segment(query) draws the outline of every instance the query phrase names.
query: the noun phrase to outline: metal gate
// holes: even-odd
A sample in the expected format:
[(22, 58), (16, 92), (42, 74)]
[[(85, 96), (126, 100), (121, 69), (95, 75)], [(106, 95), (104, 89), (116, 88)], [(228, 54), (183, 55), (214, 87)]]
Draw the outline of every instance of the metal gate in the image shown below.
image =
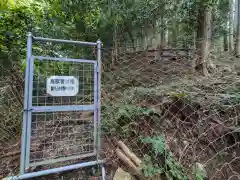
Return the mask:
[[(21, 152), (20, 171), (20, 176), (35, 177), (34, 173), (25, 173), (31, 167), (49, 164), (88, 157), (94, 157), (93, 161), (84, 162), (59, 168), (51, 169), (39, 172), (37, 176), (56, 172), (100, 164), (103, 162), (99, 159), (100, 143), (100, 85), (101, 51), (101, 41), (95, 42), (97, 43), (62, 40), (34, 37), (29, 32), (27, 43), (27, 57), (25, 79), (24, 106), (24, 114), (22, 130)], [(97, 46), (97, 60), (74, 59), (37, 56), (32, 55), (32, 41), (38, 41), (75, 44), (89, 46)]]

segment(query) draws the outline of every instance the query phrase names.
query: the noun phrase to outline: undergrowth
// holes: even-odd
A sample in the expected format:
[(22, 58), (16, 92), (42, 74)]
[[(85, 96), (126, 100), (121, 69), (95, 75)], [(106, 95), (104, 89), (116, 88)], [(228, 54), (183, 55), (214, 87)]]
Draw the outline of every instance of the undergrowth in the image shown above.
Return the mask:
[[(151, 178), (156, 175), (165, 176), (169, 180), (187, 180), (188, 178), (187, 174), (184, 172), (183, 168), (174, 158), (172, 154), (165, 146), (164, 138), (161, 136), (143, 137), (139, 137), (136, 132), (136, 137), (134, 138), (139, 138), (139, 143), (149, 148), (145, 149), (143, 156), (142, 167), (145, 176)], [(131, 132), (135, 130), (131, 128), (131, 124), (136, 123), (141, 116), (151, 116), (151, 113), (154, 113), (153, 109), (149, 108), (144, 108), (126, 104), (121, 104), (117, 106), (111, 106), (103, 108), (103, 129), (105, 133), (112, 134), (116, 135), (122, 138), (128, 138)], [(197, 180), (203, 180), (203, 176), (201, 175), (201, 171), (195, 168), (192, 172), (192, 176)], [(190, 100), (182, 93), (177, 94), (173, 94), (170, 98), (179, 99), (186, 98), (186, 100)]]
[[(147, 177), (152, 177), (156, 175), (157, 174), (161, 174), (167, 178), (169, 180), (188, 180), (188, 175), (184, 172), (183, 168), (174, 158), (171, 152), (167, 149), (166, 150), (164, 139), (162, 136), (155, 136), (151, 137), (140, 137), (140, 141), (145, 145), (149, 145), (150, 149), (144, 156), (143, 161), (141, 166), (142, 166), (144, 174)], [(194, 166), (192, 174), (194, 180), (203, 180), (204, 176), (199, 168)]]
[(103, 117), (103, 123), (102, 128), (103, 126), (103, 131), (108, 134), (113, 134), (111, 133), (117, 134), (122, 137), (126, 137), (128, 136), (130, 131), (130, 127), (131, 123), (134, 123), (139, 116), (145, 115), (149, 115), (153, 110), (149, 108), (143, 108), (132, 105), (121, 104), (117, 106), (112, 106), (104, 107), (102, 111)]
[[(180, 92), (174, 90), (174, 86), (167, 90), (162, 88), (133, 88), (129, 89), (124, 92), (124, 99), (121, 99), (119, 105), (110, 105), (103, 107), (102, 112), (103, 126), (103, 130), (105, 134), (112, 134), (122, 139), (125, 138), (125, 139), (129, 137), (139, 139), (139, 143), (146, 148), (141, 152), (144, 152), (138, 155), (142, 157), (142, 168), (145, 176), (151, 178), (157, 179), (156, 176), (163, 176), (169, 180), (189, 180), (188, 174), (184, 170), (183, 166), (176, 161), (173, 155), (170, 150), (166, 149), (164, 139), (162, 136), (150, 135), (150, 137), (140, 136), (139, 132), (132, 133), (134, 129), (132, 125), (136, 124), (142, 119), (149, 119), (147, 117), (151, 116), (156, 113), (154, 106), (151, 109), (151, 104), (148, 104), (148, 106), (140, 107), (137, 105), (132, 105), (144, 100), (148, 100), (154, 98), (159, 102), (157, 103), (163, 103), (163, 98), (167, 98), (167, 102), (172, 104), (181, 101), (185, 103), (194, 107), (194, 102), (191, 96), (184, 91)], [(192, 176), (194, 180), (203, 180), (203, 176), (198, 168), (198, 167), (193, 168), (191, 176)], [(156, 116), (158, 118), (155, 122), (159, 124), (161, 117)]]
[(3, 88), (0, 88), (0, 132), (1, 136), (0, 139), (0, 143), (6, 144), (7, 143), (11, 140), (16, 138), (19, 136), (20, 136), (21, 129), (22, 111), (22, 107), (21, 105), (14, 94), (10, 90), (9, 86), (7, 86)]
[(135, 103), (139, 101), (146, 100), (159, 99), (168, 96), (174, 96), (176, 95), (183, 96), (187, 95), (182, 92), (178, 91), (178, 89), (183, 89), (179, 87), (174, 83), (171, 84), (166, 86), (167, 85), (164, 85), (152, 88), (137, 87), (126, 89), (123, 94), (124, 94), (123, 98), (126, 98), (125, 102), (128, 103)]
[(240, 104), (240, 87), (238, 86), (233, 86), (233, 87), (225, 89), (224, 93), (227, 95), (222, 99), (221, 103), (227, 105), (235, 105)]

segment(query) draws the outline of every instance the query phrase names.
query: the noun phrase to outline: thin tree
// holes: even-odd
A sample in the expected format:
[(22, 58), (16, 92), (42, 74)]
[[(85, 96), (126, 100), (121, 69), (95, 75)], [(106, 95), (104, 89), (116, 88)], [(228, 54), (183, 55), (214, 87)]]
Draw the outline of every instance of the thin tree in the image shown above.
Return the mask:
[(237, 0), (237, 29), (236, 40), (236, 44), (235, 49), (236, 57), (240, 57), (240, 0)]
[(198, 7), (198, 19), (197, 44), (198, 56), (196, 60), (195, 69), (203, 74), (204, 75), (209, 77), (208, 66), (212, 66), (212, 63), (210, 63), (208, 58), (210, 50), (209, 52), (209, 50), (211, 46), (211, 31), (212, 11), (212, 7), (206, 3), (207, 2), (203, 0), (199, 2)]
[(234, 6), (234, 0), (229, 0), (229, 51), (232, 52), (233, 52), (234, 48), (234, 38), (233, 23), (234, 19), (233, 17), (235, 4)]

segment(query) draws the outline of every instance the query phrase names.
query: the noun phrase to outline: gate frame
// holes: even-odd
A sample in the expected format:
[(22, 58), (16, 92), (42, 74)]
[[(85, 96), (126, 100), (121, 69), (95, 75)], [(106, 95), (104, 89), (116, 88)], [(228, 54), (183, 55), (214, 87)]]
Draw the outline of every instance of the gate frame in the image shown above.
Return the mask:
[[(88, 42), (67, 40), (57, 39), (44, 38), (40, 37), (34, 37), (30, 31), (27, 35), (27, 47), (26, 60), (25, 77), (24, 100), (24, 110), (22, 126), (21, 145), (20, 170), (20, 175), (11, 177), (3, 178), (6, 179), (24, 179), (36, 177), (56, 173), (67, 171), (75, 169), (97, 165), (100, 165), (102, 169), (102, 179), (105, 180), (105, 171), (103, 165), (104, 161), (100, 159), (100, 146), (101, 122), (100, 118), (101, 96), (101, 41), (99, 40), (96, 42)], [(42, 112), (51, 112), (51, 108), (55, 106), (51, 106), (47, 107), (32, 106), (32, 92), (33, 64), (34, 58), (38, 59), (47, 60), (56, 60), (63, 61), (67, 59), (72, 62), (73, 59), (76, 62), (89, 62), (93, 63), (94, 67), (94, 83), (96, 80), (96, 85), (94, 84), (94, 96), (94, 107), (90, 110), (94, 110), (94, 152), (93, 152), (96, 157), (96, 161), (85, 162), (72, 165), (63, 166), (63, 167), (49, 169), (36, 172), (29, 173), (25, 173), (25, 169), (32, 166), (29, 166), (30, 150), (31, 123), (31, 118), (32, 112), (39, 112), (39, 110)], [(33, 41), (51, 42), (69, 44), (75, 44), (85, 46), (97, 46), (97, 61), (95, 62), (88, 60), (79, 59), (61, 58), (34, 56), (32, 54), (32, 45)], [(72, 107), (78, 108), (78, 109), (71, 108), (73, 109), (68, 108), (68, 110), (79, 110), (79, 108), (84, 111), (83, 107), (88, 105), (73, 105)], [(59, 111), (63, 109), (60, 107)], [(67, 159), (63, 161), (67, 161)], [(50, 164), (54, 164), (54, 162)]]

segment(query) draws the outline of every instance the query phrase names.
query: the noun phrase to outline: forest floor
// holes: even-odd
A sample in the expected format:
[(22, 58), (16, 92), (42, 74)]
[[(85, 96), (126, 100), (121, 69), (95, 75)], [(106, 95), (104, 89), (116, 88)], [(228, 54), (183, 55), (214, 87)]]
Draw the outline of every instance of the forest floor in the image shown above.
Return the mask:
[[(106, 91), (103, 101), (106, 105), (108, 112), (105, 117), (106, 121), (102, 128), (108, 129), (108, 133), (118, 138), (127, 144), (136, 155), (143, 159), (146, 154), (153, 150), (139, 141), (139, 137), (149, 137), (164, 136), (165, 147), (173, 153), (175, 159), (187, 173), (190, 180), (191, 170), (195, 163), (200, 163), (205, 167), (208, 178), (217, 180), (226, 179), (240, 179), (240, 135), (239, 130), (240, 121), (239, 117), (240, 109), (239, 103), (240, 81), (239, 71), (240, 63), (233, 57), (226, 53), (221, 54), (212, 54), (211, 58), (216, 66), (215, 71), (211, 73), (211, 77), (205, 77), (192, 71), (192, 59), (165, 59), (161, 61), (152, 61), (148, 55), (131, 55), (128, 57), (123, 57), (126, 61), (120, 60), (116, 67), (115, 71), (109, 73), (107, 83), (105, 87)], [(147, 111), (141, 110), (138, 112), (138, 108), (143, 108)], [(159, 163), (159, 159), (153, 163)], [(114, 130), (109, 133), (110, 128)], [(113, 77), (113, 81), (109, 80)]]
[[(109, 180), (111, 179), (110, 174), (114, 174), (110, 171), (115, 171), (119, 166), (126, 169), (119, 161), (114, 152), (114, 147), (109, 146), (109, 140), (116, 138), (123, 141), (139, 158), (144, 159), (145, 155), (153, 156), (149, 151), (153, 151), (149, 146), (139, 141), (139, 138), (146, 137), (155, 137), (160, 136), (164, 138), (164, 145), (173, 155), (174, 160), (178, 163), (191, 180), (192, 167), (196, 162), (203, 165), (209, 179), (223, 180), (232, 178), (230, 180), (240, 179), (240, 135), (239, 131), (240, 123), (239, 115), (240, 111), (240, 63), (228, 54), (219, 54), (211, 56), (216, 66), (215, 72), (212, 72), (210, 77), (204, 77), (192, 71), (192, 58), (166, 59), (153, 61), (152, 56), (147, 54), (129, 53), (120, 55), (115, 68), (110, 70), (105, 68), (103, 75), (102, 107), (103, 135), (102, 139), (103, 143), (104, 155), (107, 160), (106, 164), (106, 168)], [(19, 171), (19, 153), (6, 157), (0, 157), (0, 166), (1, 170), (0, 177), (13, 174)], [(40, 179), (82, 179), (82, 171), (72, 171), (59, 175), (43, 177)], [(0, 152), (8, 152), (12, 149), (19, 149), (19, 142), (14, 142), (8, 147), (4, 147)], [(161, 157), (155, 157), (154, 163), (159, 165)], [(169, 172), (169, 168), (164, 170)]]

